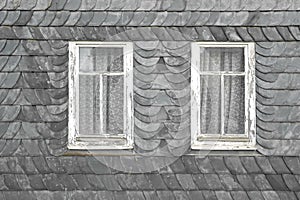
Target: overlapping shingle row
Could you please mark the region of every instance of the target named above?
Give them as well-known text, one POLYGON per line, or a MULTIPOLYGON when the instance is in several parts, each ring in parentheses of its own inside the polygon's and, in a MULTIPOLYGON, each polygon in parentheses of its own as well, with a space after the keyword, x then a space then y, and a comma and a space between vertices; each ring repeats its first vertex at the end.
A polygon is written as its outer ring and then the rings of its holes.
POLYGON ((57 27, 61 26, 80 27, 84 27, 89 26, 93 27, 102 26, 117 26, 142 27, 163 26, 161 27, 178 26, 190 27, 199 26, 266 26, 270 27, 279 26, 288 26, 292 24, 294 26, 299 26, 300 22, 299 18, 300 14, 298 11, 283 12, 285 11, 267 12, 263 11, 259 12, 239 11, 241 12, 213 12, 195 11, 173 12, 163 12, 159 11, 141 12, 137 11, 131 12, 99 11, 81 12, 65 11, 0 11, 0 24, 4 26, 35 26, 46 27, 50 26, 57 27))
POLYGON ((235 157, 210 156, 203 158, 199 158, 192 156, 183 156, 166 168, 151 173, 137 174, 126 173, 117 171, 108 167, 102 162, 93 157, 37 157, 2 157, 0 160, 1 166, 1 180, 0 178, 1 191, 6 191, 11 190, 18 191, 25 190, 29 191, 36 190, 63 191, 67 190, 100 191, 151 191, 155 190, 160 192, 168 190, 189 191, 210 191, 219 192, 226 191, 231 193, 247 191, 262 192, 282 191, 294 193, 300 191, 300 187, 299 183, 300 177, 300 163, 299 158, 295 157, 235 157))
POLYGON ((0 9, 11 10, 68 10, 73 11, 80 10, 85 11, 92 10, 96 10, 125 11, 123 10, 132 11, 182 11, 186 10, 221 11, 238 11, 245 10, 254 11, 263 10, 267 11, 276 10, 282 10, 286 11, 293 10, 298 10, 300 7, 298 0, 286 0, 278 1, 268 0, 263 2, 258 0, 234 0, 236 1, 224 0, 220 1, 214 0, 208 2, 204 0, 170 0, 166 1, 158 0, 149 0, 145 1, 141 0, 136 0, 132 1, 128 0, 57 0, 22 0, 18 1, 8 0, 3 0, 0 4, 0 9))
POLYGON ((221 200, 235 200, 246 199, 264 200, 283 199, 287 199, 296 200, 300 196, 299 192, 294 193, 287 191, 248 191, 250 192, 242 191, 233 191, 229 192, 225 191, 184 191, 176 190, 172 191, 168 190, 158 191, 96 191, 73 191, 57 192, 41 190, 39 191, 30 191, 10 192, 8 191, 4 192, 0 192, 0 197, 4 200, 17 199, 21 198, 26 200, 46 198, 49 199, 59 199, 68 198, 78 200, 85 198, 93 199, 116 200, 128 200, 135 199, 144 200, 153 199, 157 200, 174 199, 204 200, 208 199, 221 200))
POLYGON ((173 41, 192 41, 196 40, 205 41, 249 41, 262 42, 273 41, 273 42, 280 41, 297 41, 300 39, 298 27, 290 27, 286 26, 276 27, 225 27, 227 26, 217 27, 204 26, 198 27, 121 27, 29 27, 7 26, 2 26, 0 29, 0 39, 4 40, 4 39, 39 40, 94 40, 122 40, 145 41, 151 41, 155 40, 166 41, 166 40, 173 41))

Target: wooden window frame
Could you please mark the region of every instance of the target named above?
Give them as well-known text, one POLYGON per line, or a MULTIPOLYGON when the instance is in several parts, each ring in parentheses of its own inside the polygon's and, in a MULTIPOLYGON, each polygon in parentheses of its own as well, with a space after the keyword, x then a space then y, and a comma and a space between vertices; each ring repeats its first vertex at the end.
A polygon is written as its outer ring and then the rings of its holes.
MULTIPOLYGON (((80 150, 89 149, 104 149, 132 149, 133 147, 133 109, 133 44, 130 42, 87 42, 69 42, 69 90, 69 110, 68 133, 68 148, 80 150), (119 75, 124 75, 124 108, 123 112, 124 124, 124 134, 120 135, 108 135, 104 134, 100 135, 79 135, 79 113, 75 111, 80 109, 78 101, 79 97, 79 47, 119 47, 123 48, 123 72, 106 72, 102 74, 119 75)), ((101 88, 102 83, 100 83, 101 88)))
MULTIPOLYGON (((256 91, 255 86, 255 47, 254 43, 232 42, 193 42, 191 45, 191 148, 198 150, 255 150, 256 140, 256 100, 255 96, 256 91), (222 48, 225 47, 229 48, 240 47, 244 48, 244 63, 245 71, 241 73, 237 73, 238 76, 244 74, 245 80, 245 130, 244 134, 228 134, 224 135, 218 134, 214 135, 210 134, 201 134, 200 116, 200 74, 203 72, 200 72, 200 47, 218 47, 222 48)), ((221 74, 217 70, 214 75, 221 74)))

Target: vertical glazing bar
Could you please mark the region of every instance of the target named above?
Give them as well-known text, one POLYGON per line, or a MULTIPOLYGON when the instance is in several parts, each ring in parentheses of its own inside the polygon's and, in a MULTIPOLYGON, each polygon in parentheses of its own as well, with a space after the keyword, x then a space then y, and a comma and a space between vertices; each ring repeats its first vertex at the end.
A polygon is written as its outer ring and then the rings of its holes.
POLYGON ((224 106, 225 108, 224 101, 224 94, 225 96, 224 91, 224 74, 221 74, 221 135, 224 135, 224 113, 225 115, 224 110, 225 109, 224 106))
POLYGON ((103 93, 102 95, 103 91, 103 75, 101 74, 99 74, 99 82, 100 80, 99 89, 99 94, 100 102, 99 100, 100 104, 99 108, 100 120, 100 134, 99 132, 100 136, 102 134, 106 134, 103 131, 103 110, 102 112, 103 108, 103 93))

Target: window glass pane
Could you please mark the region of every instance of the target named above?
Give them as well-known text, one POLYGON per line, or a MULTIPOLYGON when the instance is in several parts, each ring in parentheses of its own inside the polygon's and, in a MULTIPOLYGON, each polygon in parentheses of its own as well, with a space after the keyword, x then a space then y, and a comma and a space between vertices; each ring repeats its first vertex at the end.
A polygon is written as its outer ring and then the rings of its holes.
POLYGON ((79 64, 80 72, 122 72, 123 70, 123 48, 109 47, 80 47, 79 49, 79 53, 80 57, 79 64))
POLYGON ((224 112, 225 116, 224 123, 224 134, 245 134, 244 124, 245 112, 245 104, 244 99, 245 93, 244 76, 225 76, 224 79, 224 107, 225 105, 224 112))
POLYGON ((200 119, 201 133, 204 134, 221 134, 221 95, 220 76, 215 76, 201 75, 200 78, 200 96, 201 94, 200 101, 200 119))
POLYGON ((103 129, 106 134, 123 134, 123 121, 124 95, 123 91, 124 85, 124 80, 123 76, 103 76, 103 112, 103 129))
POLYGON ((100 102, 100 89, 100 85, 99 76, 97 75, 79 75, 79 133, 82 134, 99 134, 100 132, 100 106, 99 108, 100 102))
POLYGON ((243 72, 244 70, 244 48, 240 47, 201 47, 200 50, 200 70, 203 71, 224 71, 243 72))

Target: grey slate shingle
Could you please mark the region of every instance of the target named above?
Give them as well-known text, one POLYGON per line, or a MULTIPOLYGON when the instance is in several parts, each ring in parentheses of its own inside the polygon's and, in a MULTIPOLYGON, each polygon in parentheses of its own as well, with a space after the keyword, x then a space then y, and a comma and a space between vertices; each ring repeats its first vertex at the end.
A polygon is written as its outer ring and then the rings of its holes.
POLYGON ((216 194, 217 198, 221 200, 221 199, 224 200, 232 200, 232 198, 229 192, 223 191, 216 191, 216 194))
POLYGON ((294 174, 300 174, 300 161, 298 157, 284 157, 285 164, 286 164, 290 171, 294 174))
POLYGON ((254 158, 255 157, 241 157, 240 159, 242 163, 242 164, 248 173, 260 173, 261 171, 261 170, 257 164, 254 158))
POLYGON ((181 159, 184 165, 186 172, 194 174, 195 172, 195 174, 200 172, 198 168, 194 157, 192 156, 183 156, 185 157, 181 157, 181 159))
POLYGON ((204 177, 208 185, 209 189, 214 191, 217 190, 222 190, 224 189, 222 184, 221 183, 221 182, 217 174, 204 174, 204 177))
POLYGON ((214 191, 202 191, 202 193, 205 199, 213 200, 217 200, 217 197, 214 191))
POLYGON ((214 173, 213 168, 208 157, 200 158, 202 157, 195 157, 195 160, 198 167, 201 173, 214 173))
POLYGON ((181 186, 180 186, 178 181, 175 175, 173 174, 163 174, 161 175, 163 179, 163 180, 167 187, 171 190, 180 190, 181 188, 181 186))
POLYGON ((103 175, 103 179, 101 180, 105 186, 107 190, 112 191, 118 191, 122 190, 120 186, 113 175, 103 175))
POLYGON ((250 175, 237 175, 237 179, 242 187, 243 187, 245 191, 250 191, 257 190, 257 188, 253 181, 251 179, 250 175))
POLYGON ((262 190, 271 190, 272 188, 265 175, 263 174, 255 174, 251 176, 254 183, 257 186, 258 190, 264 191, 262 190))
POLYGON ((145 175, 150 182, 154 189, 159 190, 166 190, 167 188, 166 184, 165 183, 160 174, 145 174, 145 175))
POLYGON ((279 197, 277 193, 275 192, 277 191, 262 191, 262 194, 263 196, 266 200, 279 199, 279 197))
POLYGON ((194 182, 191 175, 189 174, 177 174, 176 177, 179 182, 179 183, 185 191, 186 190, 193 190, 197 189, 197 187, 194 182))
POLYGON ((243 174, 247 173, 241 162, 239 157, 225 157, 224 160, 226 165, 232 174, 243 174))
POLYGON ((288 188, 292 191, 300 191, 300 184, 297 180, 294 175, 290 174, 283 174, 282 176, 284 180, 284 181, 288 188))
POLYGON ((5 185, 9 188, 7 189, 14 191, 19 190, 21 189, 19 185, 15 175, 13 174, 4 174, 3 176, 5 185))
POLYGON ((277 191, 277 193, 280 199, 295 200, 297 200, 297 198, 295 194, 294 193, 294 192, 287 191, 289 192, 281 191, 277 191))
POLYGON ((237 190, 242 190, 242 186, 239 184, 237 179, 235 175, 227 174, 219 174, 219 177, 221 182, 223 186, 226 190, 226 191, 237 190))
POLYGON ((274 170, 279 174, 290 173, 290 172, 285 163, 283 159, 281 158, 283 157, 270 157, 269 160, 274 170))
POLYGON ((204 198, 202 192, 198 190, 199 191, 187 191, 187 195, 188 194, 190 200, 204 200, 204 198))
POLYGON ((175 191, 173 192, 176 200, 180 200, 189 199, 189 198, 186 191, 175 191))
POLYGON ((245 200, 249 200, 249 198, 246 192, 244 191, 232 191, 230 192, 233 199, 236 200, 241 200, 241 199, 245 200))
POLYGON ((182 160, 180 158, 176 160, 176 161, 171 164, 170 163, 170 167, 174 173, 184 173, 186 170, 185 165, 184 165, 182 160))
POLYGON ((18 19, 14 24, 15 25, 26 25, 31 18, 33 14, 33 11, 22 11, 18 19))
POLYGON ((274 190, 285 191, 289 190, 288 189, 281 175, 266 175, 266 177, 273 189, 274 190))
POLYGON ((211 163, 216 173, 220 174, 225 173, 230 173, 228 169, 225 165, 223 158, 224 157, 211 157, 210 159, 210 163, 211 163))
POLYGON ((260 191, 248 191, 247 194, 249 198, 249 199, 253 200, 251 199, 256 200, 264 200, 263 196, 260 191))
POLYGON ((263 157, 255 157, 256 162, 259 166, 264 174, 275 174, 275 172, 270 163, 268 159, 269 158, 263 157))

